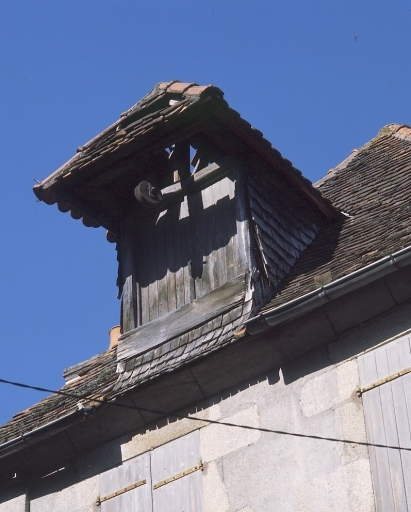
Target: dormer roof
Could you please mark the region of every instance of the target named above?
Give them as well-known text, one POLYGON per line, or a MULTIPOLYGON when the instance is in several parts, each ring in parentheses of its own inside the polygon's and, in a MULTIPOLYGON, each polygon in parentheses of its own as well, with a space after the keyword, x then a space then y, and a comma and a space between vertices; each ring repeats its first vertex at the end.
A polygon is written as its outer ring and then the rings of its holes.
POLYGON ((214 85, 199 86, 195 83, 184 83, 176 80, 157 84, 149 94, 120 116, 118 120, 87 143, 77 149, 77 153, 67 162, 34 188, 36 196, 48 204, 56 203, 61 211, 70 212, 73 218, 82 219, 85 226, 102 226, 115 233, 126 208, 133 200, 133 190, 138 181, 143 178, 145 163, 162 166, 165 148, 200 131, 211 143, 232 156, 241 158, 245 155, 255 154, 264 159, 278 175, 292 186, 298 189, 319 212, 329 218, 335 218, 338 214, 329 201, 323 198, 307 179, 264 138, 262 133, 253 127, 223 100, 224 93, 214 85))

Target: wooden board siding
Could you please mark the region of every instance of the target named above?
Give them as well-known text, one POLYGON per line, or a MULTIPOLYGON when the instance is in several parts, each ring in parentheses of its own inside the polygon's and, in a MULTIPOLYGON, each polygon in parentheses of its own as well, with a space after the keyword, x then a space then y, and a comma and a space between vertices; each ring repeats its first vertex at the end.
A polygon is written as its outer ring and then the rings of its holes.
MULTIPOLYGON (((152 453, 152 473, 153 487, 157 483, 191 469, 197 466, 200 461, 199 438, 199 430, 198 430, 155 449, 152 453)), ((196 470, 191 473, 153 490, 153 512, 202 512, 203 508, 202 503, 202 487, 201 483, 202 473, 200 470, 196 470)))
MULTIPOLYGON (((411 449, 411 372, 363 393, 363 400, 368 442, 402 448, 411 449)), ((403 449, 374 447, 370 445, 369 449, 377 512, 394 512, 411 511, 411 452, 403 449)), ((362 387, 369 386, 378 381, 393 375, 400 371, 411 367, 410 337, 406 336, 396 341, 381 347, 360 357, 359 361, 360 381, 362 387)))
POLYGON ((141 297, 137 297, 135 279, 133 274, 134 266, 134 240, 128 229, 125 233, 120 246, 121 247, 122 261, 121 269, 124 276, 124 280, 122 288, 121 319, 121 325, 124 332, 126 332, 134 327, 138 323, 137 314, 137 301, 141 297))
POLYGON ((201 471, 196 472, 186 476, 154 491, 153 502, 153 512, 202 512, 201 480, 202 476, 201 471))
POLYGON ((225 314, 238 307, 242 308, 245 297, 246 287, 245 274, 232 280, 209 293, 171 312, 127 333, 120 338, 117 354, 118 360, 126 359, 163 345, 167 341, 187 333, 193 335, 196 327, 200 327, 202 331, 207 332, 206 323, 216 319, 220 321, 225 314))
POLYGON ((301 210, 292 204, 288 204, 268 182, 263 183, 249 172, 248 181, 249 201, 254 233, 259 247, 267 276, 272 286, 276 288, 282 279, 287 275, 302 253, 313 240, 320 227, 307 218, 301 210))
MULTIPOLYGON (((232 175, 214 183, 202 190, 193 191, 184 196, 181 202, 170 204, 168 208, 147 218, 135 227, 135 284, 139 297, 132 302, 128 297, 129 293, 127 285, 127 301, 123 307, 136 303, 140 304, 140 314, 134 326, 142 325, 173 311, 221 286, 229 280, 245 272, 248 260, 244 255, 238 256, 240 248, 244 253, 244 241, 239 239, 239 223, 245 221, 237 219, 236 181, 232 175)), ((123 316, 127 319, 133 316, 124 311, 123 316)), ((130 322, 124 331, 130 330, 130 322)))
POLYGON ((150 459, 150 454, 147 453, 143 455, 125 462, 120 466, 112 469, 100 475, 100 499, 124 489, 129 486, 145 480, 145 484, 101 502, 101 512, 117 512, 121 511, 134 512, 152 512, 152 489, 150 459))
POLYGON ((235 332, 249 317, 251 306, 251 300, 239 306, 230 309, 225 313, 202 324, 188 332, 182 334, 165 342, 156 348, 140 353, 138 347, 135 355, 131 357, 131 345, 126 345, 123 353, 122 342, 118 345, 118 378, 113 391, 120 394, 124 390, 156 378, 162 374, 173 371, 221 348, 236 341, 235 332))
POLYGON ((121 466, 116 467, 100 475, 100 488, 101 512, 107 512, 199 512, 203 512, 202 493, 202 477, 199 444, 199 431, 197 430, 157 448, 152 451, 124 462, 121 466), (128 491, 127 486, 140 485, 128 491), (189 474, 182 475, 183 471, 189 474))

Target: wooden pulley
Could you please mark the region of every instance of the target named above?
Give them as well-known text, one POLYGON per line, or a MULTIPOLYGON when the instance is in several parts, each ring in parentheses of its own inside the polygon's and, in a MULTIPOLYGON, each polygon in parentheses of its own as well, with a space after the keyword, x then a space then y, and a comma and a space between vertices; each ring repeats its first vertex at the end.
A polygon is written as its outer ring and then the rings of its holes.
POLYGON ((138 202, 145 206, 149 208, 153 208, 159 205, 162 199, 162 195, 161 190, 153 185, 146 181, 142 181, 135 187, 134 194, 138 202))

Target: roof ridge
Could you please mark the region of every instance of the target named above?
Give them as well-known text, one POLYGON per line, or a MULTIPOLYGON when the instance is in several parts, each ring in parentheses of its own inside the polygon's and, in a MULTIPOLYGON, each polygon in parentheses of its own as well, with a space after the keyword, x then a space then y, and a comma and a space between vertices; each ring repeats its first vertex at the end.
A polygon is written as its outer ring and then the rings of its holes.
POLYGON ((202 96, 206 92, 210 92, 211 89, 219 95, 224 96, 224 92, 219 88, 212 84, 202 86, 195 82, 182 82, 178 80, 174 80, 170 82, 161 82, 154 88, 156 88, 170 94, 181 94, 184 96, 202 96))
POLYGON ((376 137, 375 138, 387 135, 394 135, 394 136, 398 135, 402 138, 411 139, 411 128, 409 125, 405 124, 389 123, 391 124, 386 125, 380 129, 376 137))
POLYGON ((384 126, 380 129, 375 137, 358 148, 353 149, 347 157, 336 166, 330 169, 325 176, 312 185, 316 188, 320 188, 322 184, 335 176, 335 174, 342 170, 347 168, 350 163, 361 153, 367 149, 377 141, 383 137, 392 136, 405 140, 411 140, 411 126, 405 124, 391 123, 384 126))

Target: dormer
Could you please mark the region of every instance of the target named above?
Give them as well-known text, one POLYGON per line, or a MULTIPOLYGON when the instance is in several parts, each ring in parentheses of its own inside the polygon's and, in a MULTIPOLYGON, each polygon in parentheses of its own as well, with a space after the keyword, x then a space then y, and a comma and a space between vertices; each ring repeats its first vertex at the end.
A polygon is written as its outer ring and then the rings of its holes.
POLYGON ((188 329, 241 297, 249 306, 244 310, 248 316, 254 314, 273 297, 278 286, 323 225, 338 217, 337 212, 263 136, 227 105, 221 89, 174 81, 159 84, 144 98, 121 116, 119 120, 78 150, 75 156, 34 189, 38 198, 83 221, 86 226, 106 228, 108 241, 117 243, 119 267, 118 282, 121 304, 121 330, 125 345, 133 347, 126 354, 138 353, 147 342, 147 324, 155 326, 157 344, 160 331, 188 329))

